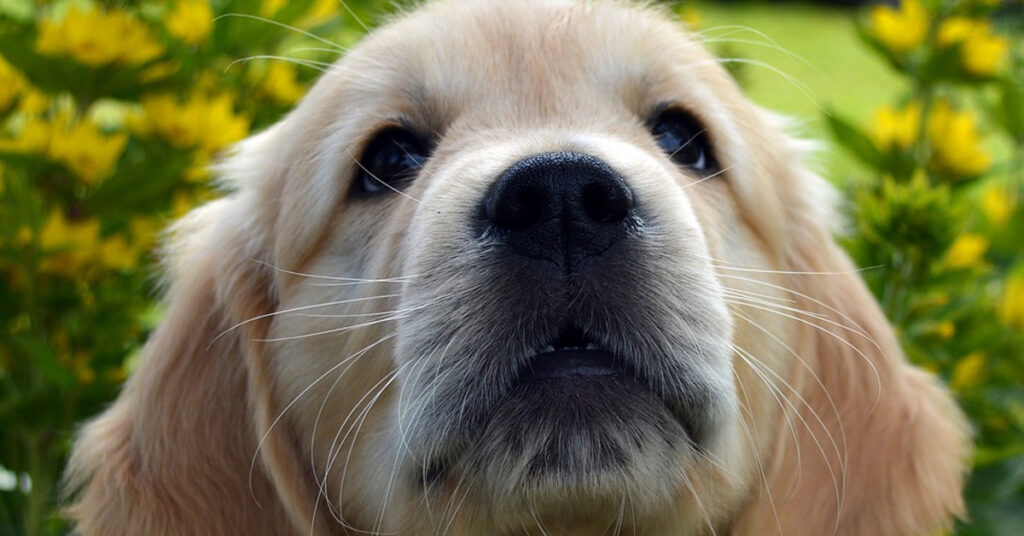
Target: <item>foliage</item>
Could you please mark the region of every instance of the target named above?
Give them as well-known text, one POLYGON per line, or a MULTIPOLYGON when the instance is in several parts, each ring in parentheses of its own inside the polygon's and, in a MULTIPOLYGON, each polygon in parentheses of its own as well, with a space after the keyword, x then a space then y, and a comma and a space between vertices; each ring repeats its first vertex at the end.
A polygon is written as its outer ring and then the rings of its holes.
MULTIPOLYGON (((66 530, 55 511, 55 491, 74 426, 112 400, 159 314, 151 251, 158 228, 215 192, 204 169, 230 144, 276 120, 299 98, 317 71, 362 34, 367 14, 383 12, 384 0, 315 0, 56 1, 0 0, 0 417, 0 534, 58 534, 66 530)), ((1024 54, 1020 48, 1020 10, 999 16, 1007 4, 991 0, 908 0, 898 8, 876 8, 864 14, 863 41, 912 82, 913 94, 881 111, 867 129, 832 112, 828 119, 837 140, 874 171, 850 188, 853 231, 846 243, 861 265, 880 267, 863 272, 903 337, 909 358, 950 380, 978 433, 977 469, 968 492, 973 523, 960 529, 963 535, 1017 534, 1024 509, 1024 355, 1024 250, 1014 231, 1024 227, 1024 89, 1024 54), (983 137, 1002 139, 1012 150, 994 154, 983 137)))
POLYGON ((893 105, 880 107, 869 127, 859 128, 833 110, 826 118, 837 142, 859 158, 872 173, 850 187, 852 231, 845 244, 861 266, 866 266, 865 277, 900 334, 909 359, 947 379, 970 418, 976 437, 975 470, 967 491, 971 523, 959 526, 957 535, 1017 535, 1024 526, 1024 243, 1019 236, 1024 224, 1021 196, 1024 186, 1024 24, 1020 4, 988 0, 904 0, 896 6, 873 6, 860 23, 862 39, 889 65, 908 80, 909 94, 893 105), (990 147, 1001 144, 1001 154, 990 147))
POLYGON ((354 13, 342 12, 337 0, 260 1, 256 0, 178 0, 174 2, 100 2, 78 1, 0 3, 0 311, 0 534, 56 534, 65 530, 55 511, 55 491, 75 424, 98 411, 115 396, 134 355, 159 316, 151 251, 159 228, 201 200, 216 195, 204 169, 225 147, 279 118, 300 97, 320 66, 339 52, 324 43, 353 43, 364 29, 354 16, 365 16, 373 2, 345 2, 354 13), (268 59, 272 54, 287 54, 294 62, 268 59), (302 36, 302 32, 325 37, 325 41, 302 36))

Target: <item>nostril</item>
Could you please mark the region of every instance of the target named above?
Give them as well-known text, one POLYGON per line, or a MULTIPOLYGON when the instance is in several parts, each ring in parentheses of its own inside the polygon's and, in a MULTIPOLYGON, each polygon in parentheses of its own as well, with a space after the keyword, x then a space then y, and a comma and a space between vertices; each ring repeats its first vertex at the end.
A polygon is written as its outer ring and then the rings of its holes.
POLYGON ((632 204, 631 196, 628 190, 620 185, 617 181, 596 181, 586 184, 581 190, 581 202, 584 214, 592 221, 600 223, 617 223, 622 221, 627 217, 632 204))
POLYGON ((631 236, 631 231, 638 222, 637 202, 626 181, 611 166, 588 154, 569 152, 553 152, 530 156, 512 164, 498 177, 481 201, 474 230, 487 246, 507 246, 522 257, 544 261, 561 267, 563 274, 573 273, 587 259, 604 255, 620 240, 631 236))
POLYGON ((505 190, 492 197, 492 202, 488 204, 488 216, 493 225, 501 229, 512 231, 526 229, 538 223, 543 215, 548 199, 548 194, 544 188, 534 184, 515 184, 506 186, 505 190))

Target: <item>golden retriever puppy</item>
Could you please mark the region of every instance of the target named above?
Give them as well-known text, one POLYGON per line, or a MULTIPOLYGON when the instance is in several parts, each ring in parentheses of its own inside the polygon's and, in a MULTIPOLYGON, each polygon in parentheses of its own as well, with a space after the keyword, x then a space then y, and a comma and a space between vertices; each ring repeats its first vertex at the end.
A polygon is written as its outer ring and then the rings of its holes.
POLYGON ((426 5, 374 32, 327 72, 289 117, 241 144, 219 170, 228 193, 178 222, 168 239, 168 312, 116 403, 82 430, 69 465, 70 516, 83 535, 637 535, 933 535, 964 511, 960 494, 969 447, 963 415, 933 377, 906 364, 891 328, 829 230, 837 223, 828 186, 801 164, 802 146, 784 134, 772 116, 752 105, 697 39, 654 9, 609 0, 447 1, 426 5))

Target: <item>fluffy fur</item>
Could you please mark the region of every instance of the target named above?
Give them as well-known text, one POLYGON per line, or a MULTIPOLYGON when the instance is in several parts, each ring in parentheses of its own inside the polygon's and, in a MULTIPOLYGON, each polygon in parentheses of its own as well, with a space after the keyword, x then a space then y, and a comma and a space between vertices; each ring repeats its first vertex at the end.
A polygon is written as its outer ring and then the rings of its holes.
POLYGON ((429 4, 371 34, 325 74, 296 110, 272 128, 242 143, 219 170, 227 195, 195 210, 174 227, 167 242, 168 312, 116 403, 82 429, 68 467, 69 515, 81 535, 299 534, 638 535, 907 535, 935 533, 964 512, 960 494, 969 448, 964 418, 936 379, 904 362, 896 337, 849 260, 832 239, 832 191, 801 164, 804 150, 779 129, 779 121, 752 105, 697 40, 655 10, 611 1, 447 2, 429 4), (638 197, 647 222, 629 255, 607 260, 604 277, 573 281, 572 296, 535 291, 530 269, 507 263, 468 229, 479 202, 501 171, 529 154, 570 150, 594 155, 621 173, 638 197), (546 404, 510 394, 510 377, 560 314, 602 333, 602 343, 631 358, 655 388, 603 391, 600 405, 546 404), (432 134, 438 145, 417 179, 402 192, 367 201, 350 196, 358 155, 375 131, 399 120, 432 134), (703 181, 661 153, 644 124, 652 110, 667 101, 685 108, 705 125, 723 174, 703 181), (651 397, 687 401, 690 438, 651 397), (601 467, 603 449, 619 453, 613 468, 601 467))

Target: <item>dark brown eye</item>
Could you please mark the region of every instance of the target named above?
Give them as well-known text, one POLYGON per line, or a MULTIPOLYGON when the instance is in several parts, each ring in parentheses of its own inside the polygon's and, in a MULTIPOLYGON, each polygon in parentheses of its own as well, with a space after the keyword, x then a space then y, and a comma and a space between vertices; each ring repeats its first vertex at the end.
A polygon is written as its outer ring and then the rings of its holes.
POLYGON ((650 123, 650 130, 659 145, 673 161, 680 165, 701 172, 711 172, 718 168, 712 154, 707 133, 697 120, 690 115, 678 109, 671 108, 659 112, 650 123))
POLYGON ((391 193, 403 188, 416 177, 429 155, 428 146, 421 138, 409 130, 401 127, 390 127, 377 133, 364 150, 360 158, 358 171, 352 190, 358 195, 368 197, 391 193))

